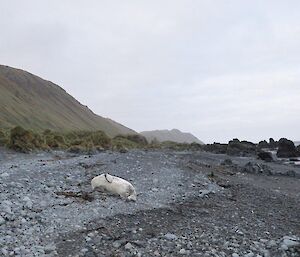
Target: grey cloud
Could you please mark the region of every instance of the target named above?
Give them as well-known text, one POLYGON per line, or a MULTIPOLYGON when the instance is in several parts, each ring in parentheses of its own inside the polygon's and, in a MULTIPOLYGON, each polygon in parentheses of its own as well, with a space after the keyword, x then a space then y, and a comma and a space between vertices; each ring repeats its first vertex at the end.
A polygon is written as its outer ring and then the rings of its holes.
POLYGON ((97 113, 114 119, 138 131, 165 128, 176 128, 193 133, 205 142, 218 141, 226 141, 234 137, 257 141, 272 135, 276 138, 284 136, 299 140, 300 121, 295 118, 300 109, 298 102, 300 69, 300 42, 299 1, 195 1, 73 1, 69 0, 61 1, 21 1, 11 0, 1 4, 0 23, 1 27, 0 54, 1 63, 22 68, 61 85, 70 93, 97 113))

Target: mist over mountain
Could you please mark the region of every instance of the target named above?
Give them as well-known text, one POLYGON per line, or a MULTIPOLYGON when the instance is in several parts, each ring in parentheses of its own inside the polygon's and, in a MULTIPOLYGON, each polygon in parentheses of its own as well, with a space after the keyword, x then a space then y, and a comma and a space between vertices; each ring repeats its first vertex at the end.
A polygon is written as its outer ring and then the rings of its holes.
POLYGON ((149 143, 153 140, 156 140, 160 142, 167 141, 171 141, 181 143, 196 143, 203 144, 203 142, 201 141, 196 137, 190 133, 182 132, 180 130, 176 129, 171 129, 173 130, 162 130, 144 131, 139 133, 145 136, 149 143))
MULTIPOLYGON (((18 69, 6 66, 0 65, 0 128, 9 128, 18 125, 28 129, 40 130, 49 129, 58 131, 79 130, 101 130, 110 136, 114 136, 118 134, 132 134, 136 132, 110 119, 101 117, 92 112, 88 107, 83 105, 70 95, 62 88, 51 82, 43 79, 28 72, 18 69)), ((95 92, 100 94, 102 92, 95 92)))

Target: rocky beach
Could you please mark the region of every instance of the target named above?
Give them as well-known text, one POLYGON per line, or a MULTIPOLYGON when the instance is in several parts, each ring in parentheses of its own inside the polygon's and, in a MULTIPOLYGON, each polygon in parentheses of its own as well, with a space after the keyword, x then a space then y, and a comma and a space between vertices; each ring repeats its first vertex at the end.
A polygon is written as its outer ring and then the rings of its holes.
POLYGON ((281 161, 266 162, 253 156, 244 157, 210 153, 203 151, 131 150, 125 153, 106 151, 91 155, 72 154, 63 151, 40 152, 28 154, 22 154, 1 148, 0 153, 0 244, 2 256, 230 256, 234 257, 241 256, 249 257, 254 256, 300 256, 300 182, 300 170, 299 166, 281 161), (93 177, 105 172, 124 178, 134 185, 138 194, 137 202, 127 202, 118 197, 100 192, 92 192, 90 182, 93 177))

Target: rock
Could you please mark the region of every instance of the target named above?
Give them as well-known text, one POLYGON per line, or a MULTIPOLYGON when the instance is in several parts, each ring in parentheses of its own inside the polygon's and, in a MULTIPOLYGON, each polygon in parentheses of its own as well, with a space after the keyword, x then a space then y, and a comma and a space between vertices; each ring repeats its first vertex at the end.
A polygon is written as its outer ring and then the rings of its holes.
POLYGON ((277 157, 282 158, 297 157, 299 153, 298 152, 293 142, 285 138, 281 138, 279 141, 279 144, 277 153, 277 157))
POLYGON ((9 254, 9 253, 6 247, 4 248, 2 248, 1 251, 4 256, 8 256, 9 254))
POLYGON ((186 250, 182 248, 181 250, 180 248, 179 254, 183 255, 187 254, 187 251, 186 250))
POLYGON ((54 244, 50 244, 44 247, 45 254, 50 254, 50 253, 55 251, 56 250, 56 246, 54 244))
POLYGON ((254 255, 254 253, 253 252, 249 252, 249 253, 244 255, 244 257, 253 257, 254 255))
POLYGON ((240 156, 246 156, 255 154, 256 150, 256 145, 253 143, 246 141, 239 141, 238 139, 234 139, 230 141, 229 141, 226 153, 229 155, 240 156))
POLYGON ((271 248, 277 245, 275 240, 270 240, 269 242, 268 240, 267 247, 271 248))
POLYGON ((5 172, 0 175, 0 176, 4 178, 4 177, 8 177, 9 175, 9 173, 5 172))
POLYGON ((295 177, 296 176, 296 172, 293 170, 288 170, 286 173, 287 176, 291 177, 295 177))
POLYGON ((285 236, 282 239, 281 248, 285 250, 289 249, 290 248, 300 246, 300 239, 295 237, 285 236))
POLYGON ((261 151, 257 154, 258 156, 258 158, 267 162, 269 162, 273 161, 272 153, 263 151, 261 151))
POLYGON ((0 217, 0 226, 5 223, 5 219, 1 216, 0 217))
POLYGON ((168 240, 176 240, 179 238, 174 234, 168 233, 164 235, 164 238, 168 240))
POLYGON ((233 163, 231 159, 226 159, 220 163, 222 164, 220 165, 229 166, 233 165, 233 163))
POLYGON ((130 251, 130 250, 134 249, 134 246, 129 242, 125 245, 125 249, 130 251))
POLYGON ((85 253, 89 251, 88 250, 87 248, 82 248, 81 251, 81 253, 85 253))
POLYGON ((118 241, 114 241, 112 245, 114 248, 119 248, 122 244, 119 240, 118 241))
POLYGON ((12 206, 12 202, 11 202, 7 200, 6 200, 2 202, 1 207, 1 211, 2 211, 8 214, 13 214, 11 207, 12 206))
POLYGON ((242 172, 255 174, 259 174, 272 175, 272 172, 270 167, 266 165, 262 164, 255 163, 249 162, 242 168, 242 172))
POLYGON ((278 142, 277 142, 272 138, 270 138, 269 141, 269 148, 274 149, 278 147, 278 142))
POLYGON ((233 252, 232 257, 238 257, 240 256, 236 253, 234 253, 233 252))
POLYGON ((214 143, 212 144, 208 144, 203 146, 203 148, 206 152, 207 151, 220 154, 225 154, 227 150, 227 144, 214 143))
POLYGON ((203 197, 209 194, 210 192, 211 194, 211 190, 209 190, 203 189, 205 190, 200 190, 200 192, 199 197, 203 197))
POLYGON ((23 199, 23 200, 25 203, 25 205, 23 205, 29 209, 32 209, 33 204, 31 200, 28 196, 25 196, 23 199))
POLYGON ((258 148, 260 149, 265 148, 269 148, 269 145, 267 141, 265 140, 261 141, 258 143, 258 148))

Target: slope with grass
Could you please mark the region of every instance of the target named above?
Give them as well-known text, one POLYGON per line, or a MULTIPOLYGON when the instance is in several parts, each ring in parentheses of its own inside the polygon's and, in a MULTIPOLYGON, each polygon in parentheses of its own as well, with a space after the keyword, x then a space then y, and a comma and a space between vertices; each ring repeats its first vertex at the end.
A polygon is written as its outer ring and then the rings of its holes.
POLYGON ((177 129, 173 129, 171 130, 160 130, 148 131, 144 131, 139 134, 141 134, 150 142, 154 140, 156 140, 159 142, 170 141, 180 143, 196 143, 203 144, 203 142, 201 141, 196 137, 190 133, 181 132, 181 131, 177 129))
POLYGON ((55 84, 22 70, 0 65, 0 128, 10 128, 19 125, 27 129, 40 130, 49 129, 57 131, 62 131, 89 130, 87 131, 101 130, 111 137, 120 134, 135 134, 136 132, 114 121, 97 115, 91 111, 88 107, 83 105, 70 95, 62 88, 55 84))

